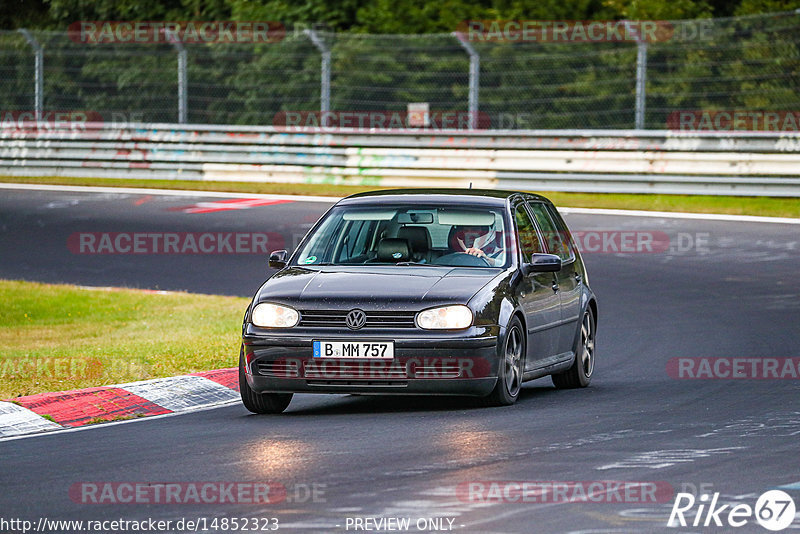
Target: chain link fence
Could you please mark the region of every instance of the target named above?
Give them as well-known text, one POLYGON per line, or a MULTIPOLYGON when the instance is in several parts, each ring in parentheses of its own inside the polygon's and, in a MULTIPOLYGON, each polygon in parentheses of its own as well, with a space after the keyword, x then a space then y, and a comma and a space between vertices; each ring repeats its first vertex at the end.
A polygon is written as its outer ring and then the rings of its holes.
POLYGON ((670 30, 664 38, 651 41, 550 42, 494 39, 468 39, 462 34, 399 35, 291 32, 278 42, 186 44, 176 42, 91 44, 66 33, 13 31, 0 32, 0 119, 38 110, 41 114, 85 112, 103 121, 251 125, 272 125, 287 112, 406 112, 408 103, 427 103, 431 112, 479 112, 478 127, 502 129, 666 129, 673 113, 689 110, 750 110, 796 112, 800 109, 800 13, 790 12, 758 16, 659 23, 670 30))

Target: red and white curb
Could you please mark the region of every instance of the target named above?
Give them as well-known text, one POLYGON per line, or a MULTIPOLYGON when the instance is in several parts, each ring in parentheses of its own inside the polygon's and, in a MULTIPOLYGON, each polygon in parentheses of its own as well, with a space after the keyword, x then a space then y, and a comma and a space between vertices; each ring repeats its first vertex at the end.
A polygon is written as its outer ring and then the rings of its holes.
POLYGON ((173 377, 148 380, 124 384, 50 393, 45 393, 16 398, 11 401, 0 401, 0 438, 83 426, 92 423, 191 411, 239 401, 238 368, 229 368, 173 377))

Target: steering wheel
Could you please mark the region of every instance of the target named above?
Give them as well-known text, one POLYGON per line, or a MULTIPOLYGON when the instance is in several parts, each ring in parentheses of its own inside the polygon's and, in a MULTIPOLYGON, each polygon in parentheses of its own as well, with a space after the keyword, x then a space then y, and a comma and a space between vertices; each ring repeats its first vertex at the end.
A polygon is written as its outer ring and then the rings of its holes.
POLYGON ((441 256, 430 263, 440 265, 455 266, 478 267, 489 267, 490 265, 484 258, 476 256, 463 252, 454 252, 441 256))

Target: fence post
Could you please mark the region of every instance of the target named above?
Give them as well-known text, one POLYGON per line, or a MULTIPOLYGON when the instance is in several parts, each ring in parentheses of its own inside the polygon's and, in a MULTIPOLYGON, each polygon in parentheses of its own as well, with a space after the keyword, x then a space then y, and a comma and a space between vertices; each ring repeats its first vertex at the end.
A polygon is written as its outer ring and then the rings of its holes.
POLYGON ((632 21, 625 21, 627 33, 635 39, 637 46, 636 73, 634 123, 635 130, 643 130, 645 127, 646 93, 647 67, 647 40, 639 31, 638 26, 629 24, 632 21))
POLYGON ((178 123, 183 124, 187 123, 187 52, 181 40, 175 33, 168 29, 164 29, 169 41, 178 53, 178 123))
POLYGON ((320 76, 321 80, 320 95, 320 110, 321 114, 327 113, 330 109, 331 52, 325 43, 313 29, 306 29, 304 32, 321 53, 321 72, 320 76))
POLYGON ((645 127, 646 85, 647 77, 647 42, 641 38, 637 43, 636 91, 635 112, 635 129, 642 131, 645 127))
POLYGON ((34 106, 34 110, 37 123, 42 119, 43 105, 43 48, 31 33, 26 28, 17 30, 23 35, 30 46, 34 49, 35 55, 35 73, 34 106))
POLYGON ((476 129, 478 125, 478 117, 479 97, 478 93, 479 87, 480 61, 480 57, 476 50, 460 32, 453 32, 452 34, 468 54, 470 58, 469 85, 468 102, 469 124, 469 129, 476 129))

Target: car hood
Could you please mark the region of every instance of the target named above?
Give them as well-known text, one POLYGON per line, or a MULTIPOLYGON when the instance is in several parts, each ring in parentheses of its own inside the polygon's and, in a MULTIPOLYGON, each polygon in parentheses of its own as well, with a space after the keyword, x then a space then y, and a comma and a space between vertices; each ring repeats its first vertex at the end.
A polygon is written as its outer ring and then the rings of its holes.
POLYGON ((295 306, 309 306, 328 309, 349 309, 355 306, 379 308, 389 305, 397 307, 417 309, 421 306, 430 306, 446 303, 466 303, 484 286, 501 273, 498 269, 433 266, 356 266, 324 266, 315 268, 293 267, 281 271, 265 282, 256 296, 256 301, 270 300, 295 306))

